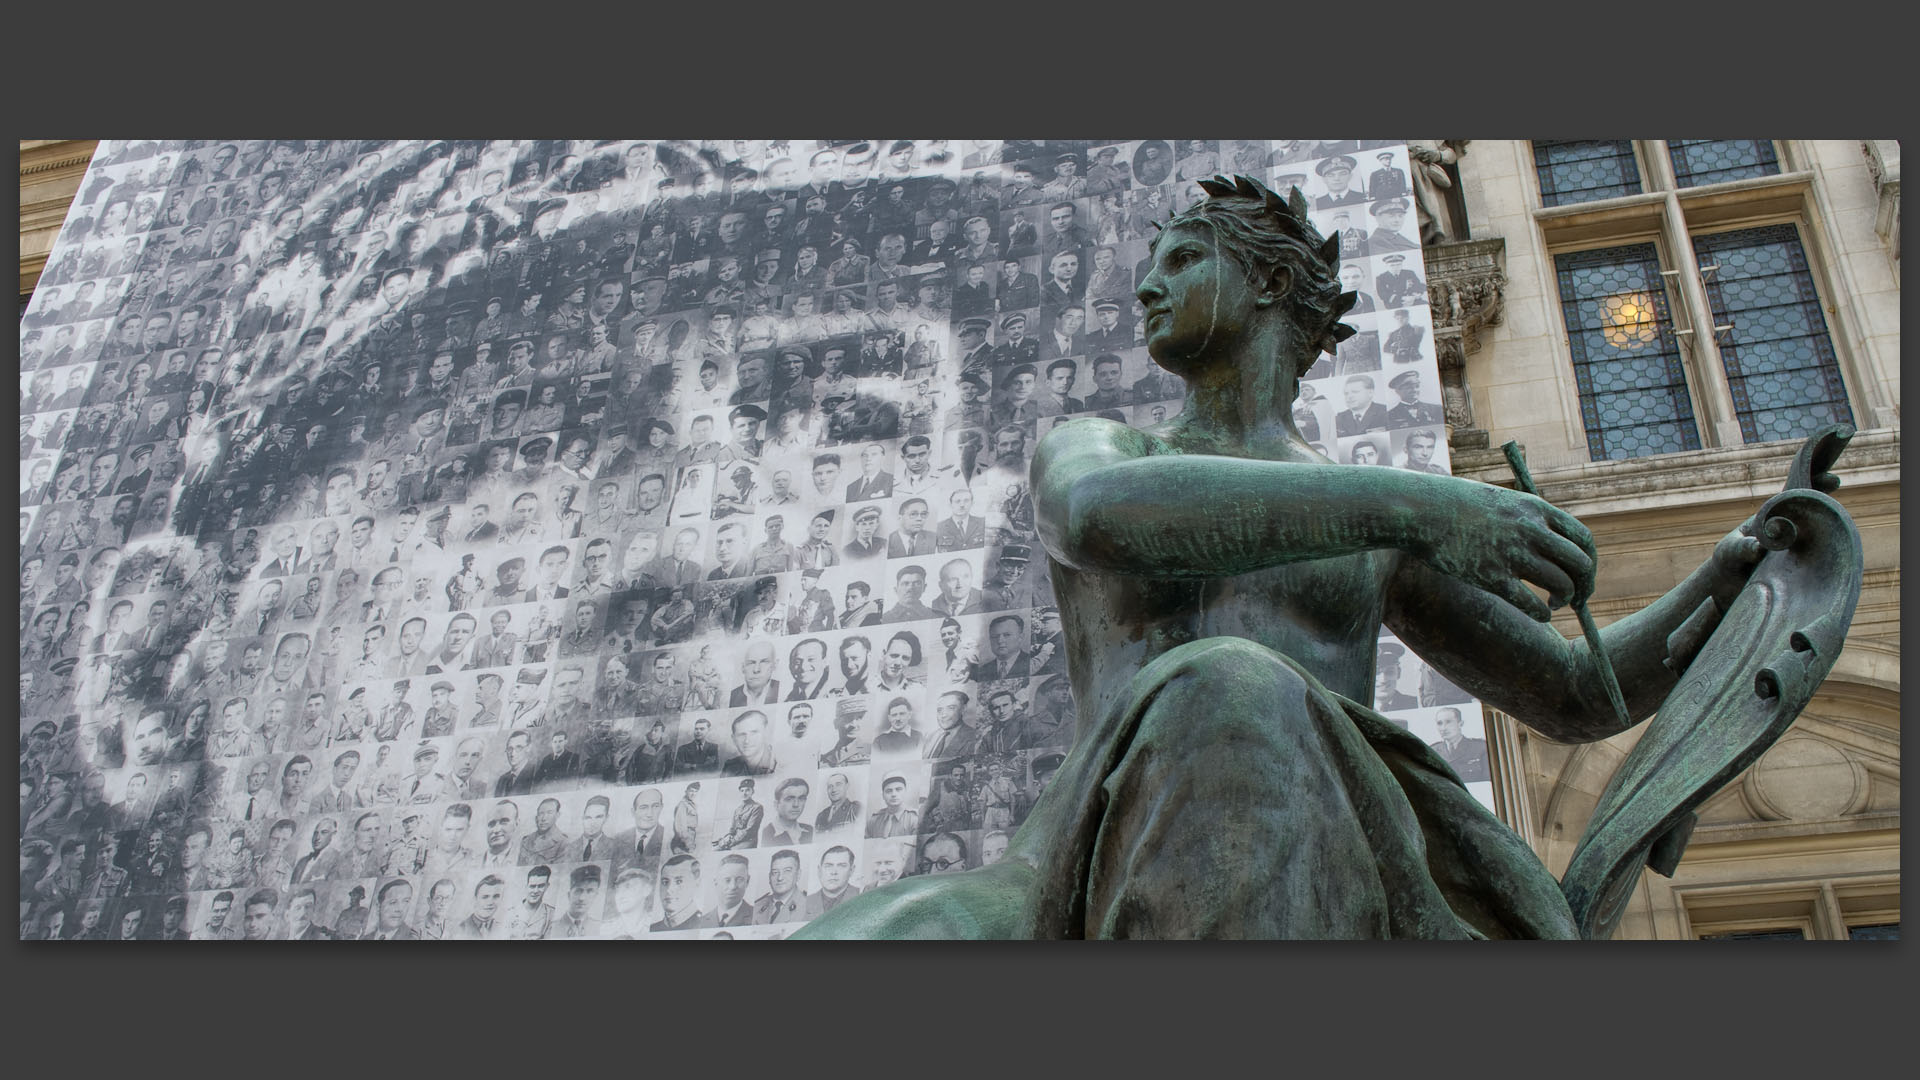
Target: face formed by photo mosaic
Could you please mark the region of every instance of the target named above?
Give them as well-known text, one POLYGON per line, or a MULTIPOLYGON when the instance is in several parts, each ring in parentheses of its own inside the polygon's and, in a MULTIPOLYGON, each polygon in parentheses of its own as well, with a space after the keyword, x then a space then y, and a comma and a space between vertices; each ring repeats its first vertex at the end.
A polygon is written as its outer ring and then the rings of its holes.
MULTIPOLYGON (((1323 233, 1339 234, 1357 334, 1306 374, 1294 416, 1304 438, 1333 461, 1445 472, 1447 441, 1401 143, 1148 140, 1122 141, 103 142, 21 326, 21 934, 30 938, 246 939, 779 938, 848 897, 910 875, 962 872, 998 861, 1072 742, 1076 706, 1027 479, 1036 444, 1055 424, 1087 416, 1147 427, 1179 417, 1185 387, 1146 356, 1135 295, 1155 226, 1199 197, 1193 180, 1225 171, 1301 188, 1323 233)), ((1408 662, 1387 698, 1473 781, 1485 762, 1478 705, 1408 662)))

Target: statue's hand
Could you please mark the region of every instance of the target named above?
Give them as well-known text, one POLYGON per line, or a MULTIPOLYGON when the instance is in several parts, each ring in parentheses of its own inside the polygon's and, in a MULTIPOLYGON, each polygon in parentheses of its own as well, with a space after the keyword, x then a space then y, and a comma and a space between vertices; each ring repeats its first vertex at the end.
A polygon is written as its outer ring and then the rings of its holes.
POLYGON ((1597 557, 1591 533, 1576 518, 1527 493, 1482 484, 1446 504, 1423 508, 1420 538, 1411 552, 1438 571, 1486 591, 1510 603, 1537 621, 1549 621, 1553 609, 1568 603, 1583 601, 1592 591, 1597 557), (1543 588, 1550 597, 1545 603, 1525 587, 1528 582, 1543 588))
POLYGON ((1748 535, 1740 528, 1735 528, 1720 540, 1709 560, 1713 571, 1712 594, 1721 613, 1727 611, 1766 552, 1758 537, 1748 535))

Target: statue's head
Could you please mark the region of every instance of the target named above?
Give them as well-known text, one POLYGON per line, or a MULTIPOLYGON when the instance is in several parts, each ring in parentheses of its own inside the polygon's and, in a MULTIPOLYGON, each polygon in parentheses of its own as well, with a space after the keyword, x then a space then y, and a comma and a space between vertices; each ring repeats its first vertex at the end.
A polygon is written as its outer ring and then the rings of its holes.
MULTIPOLYGON (((1302 348, 1296 352, 1297 374, 1304 372, 1321 352, 1333 353, 1337 344, 1356 331, 1338 320, 1358 301, 1354 292, 1343 292, 1337 276, 1339 237, 1324 238, 1309 220, 1307 202, 1296 187, 1286 200, 1257 180, 1243 176, 1198 181, 1208 197, 1168 220, 1152 244, 1155 256, 1177 237, 1199 231, 1211 235, 1214 249, 1242 271, 1256 294, 1271 289, 1279 306, 1297 329, 1302 348)), ((1154 306, 1145 295, 1140 299, 1151 310, 1154 306)))

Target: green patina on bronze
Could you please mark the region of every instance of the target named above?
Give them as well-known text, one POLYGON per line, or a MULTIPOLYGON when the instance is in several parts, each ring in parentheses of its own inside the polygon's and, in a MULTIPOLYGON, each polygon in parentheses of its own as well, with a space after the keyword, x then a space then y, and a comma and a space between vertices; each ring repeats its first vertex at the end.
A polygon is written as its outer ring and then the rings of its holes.
POLYGON ((1698 805, 1778 738, 1834 661, 1857 595, 1861 568, 1857 534, 1828 492, 1838 483, 1827 470, 1851 432, 1832 428, 1811 439, 1788 486, 1664 598, 1601 631, 1628 714, 1617 713, 1587 642, 1566 640, 1547 623, 1552 607, 1584 601, 1594 588, 1594 542, 1579 521, 1529 494, 1446 476, 1377 467, 1334 467, 1295 430, 1291 409, 1301 371, 1352 331, 1337 321, 1354 301, 1334 283, 1337 243, 1318 236, 1297 190, 1287 201, 1246 177, 1203 182, 1210 196, 1166 225, 1140 290, 1149 354, 1188 383, 1181 415, 1146 431, 1095 418, 1059 425, 1040 444, 1032 472, 1038 523, 1061 609, 1078 712, 1075 746, 996 865, 970 872, 907 878, 844 903, 797 933, 798 938, 1565 938, 1606 936, 1642 864, 1670 873, 1698 805), (1424 743, 1368 708, 1382 624, 1462 688, 1558 741, 1597 741, 1645 719, 1675 695, 1609 789, 1564 888, 1424 743))

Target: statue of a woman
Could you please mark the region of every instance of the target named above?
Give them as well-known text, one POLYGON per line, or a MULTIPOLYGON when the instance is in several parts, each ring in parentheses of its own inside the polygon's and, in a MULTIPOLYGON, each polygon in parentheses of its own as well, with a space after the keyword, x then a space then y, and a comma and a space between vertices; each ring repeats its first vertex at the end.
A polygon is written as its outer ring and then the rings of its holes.
MULTIPOLYGON (((1581 600, 1593 589, 1593 540, 1576 519, 1527 494, 1445 475, 1336 467, 1297 431, 1291 407, 1301 373, 1352 331, 1338 321, 1355 301, 1334 278, 1337 249, 1309 224, 1303 197, 1285 200, 1245 177, 1202 181, 1207 197, 1172 219, 1153 242, 1151 269, 1138 288, 1151 358, 1186 381, 1186 405, 1173 419, 1144 431, 1093 417, 1055 426, 1038 446, 1031 477, 1039 530, 1060 604, 1076 710, 1076 743, 997 863, 959 875, 912 876, 849 901, 806 927, 800 937, 1571 938, 1580 933, 1558 884, 1516 834, 1489 813, 1426 743, 1371 709, 1377 637, 1383 624, 1455 684, 1559 741, 1594 741, 1623 730, 1584 642, 1568 641, 1547 624, 1553 606, 1581 600)), ((1695 612, 1724 611, 1760 556, 1758 542, 1735 531, 1673 592, 1603 632, 1633 719, 1651 715, 1677 680, 1663 664, 1669 635, 1695 612)))

